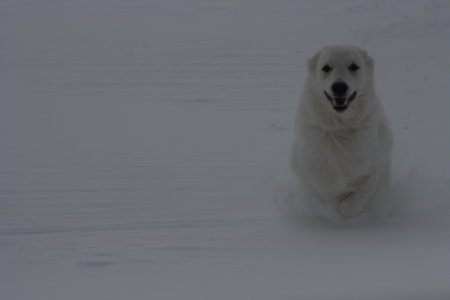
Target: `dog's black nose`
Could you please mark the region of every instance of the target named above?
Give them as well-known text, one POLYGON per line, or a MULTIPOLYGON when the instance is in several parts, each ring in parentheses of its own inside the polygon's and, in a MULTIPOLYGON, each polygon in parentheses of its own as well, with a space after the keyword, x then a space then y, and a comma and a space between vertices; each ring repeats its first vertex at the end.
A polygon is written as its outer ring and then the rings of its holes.
POLYGON ((334 83, 333 84, 331 88, 335 97, 345 97, 347 92, 348 88, 347 84, 344 82, 338 81, 334 83))

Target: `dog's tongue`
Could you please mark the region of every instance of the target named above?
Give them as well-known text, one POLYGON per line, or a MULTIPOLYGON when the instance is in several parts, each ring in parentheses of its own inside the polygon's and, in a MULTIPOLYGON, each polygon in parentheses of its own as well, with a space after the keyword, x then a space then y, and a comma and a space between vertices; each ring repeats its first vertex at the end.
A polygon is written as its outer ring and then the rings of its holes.
POLYGON ((341 106, 346 104, 346 98, 335 98, 334 100, 337 105, 341 106))

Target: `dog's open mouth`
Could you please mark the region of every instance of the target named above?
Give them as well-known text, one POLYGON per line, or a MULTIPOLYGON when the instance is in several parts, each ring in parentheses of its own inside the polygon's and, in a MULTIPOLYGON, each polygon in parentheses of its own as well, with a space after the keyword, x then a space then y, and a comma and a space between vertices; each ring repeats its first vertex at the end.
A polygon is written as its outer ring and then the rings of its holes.
POLYGON ((357 94, 357 92, 356 91, 352 93, 349 97, 331 97, 325 90, 324 92, 326 97, 330 102, 335 110, 338 112, 342 112, 346 110, 352 101, 356 98, 357 94))

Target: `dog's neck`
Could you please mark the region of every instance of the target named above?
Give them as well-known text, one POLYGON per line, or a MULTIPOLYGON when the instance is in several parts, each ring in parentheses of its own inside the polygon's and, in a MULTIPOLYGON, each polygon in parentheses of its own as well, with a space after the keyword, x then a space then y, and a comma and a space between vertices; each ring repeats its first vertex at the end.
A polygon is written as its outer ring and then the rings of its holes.
POLYGON ((354 124, 352 125, 354 126, 346 125, 341 125, 337 126, 335 125, 331 125, 331 122, 324 126, 324 124, 320 124, 311 122, 303 122, 304 126, 318 130, 324 133, 333 134, 331 135, 350 134, 355 133, 361 129, 360 127, 354 124))

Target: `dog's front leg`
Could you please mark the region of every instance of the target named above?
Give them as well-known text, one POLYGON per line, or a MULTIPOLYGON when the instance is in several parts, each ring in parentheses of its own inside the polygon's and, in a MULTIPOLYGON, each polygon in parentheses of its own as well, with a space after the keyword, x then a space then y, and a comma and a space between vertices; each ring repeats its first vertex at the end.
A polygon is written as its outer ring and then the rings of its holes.
POLYGON ((373 195, 380 179, 381 174, 383 173, 384 167, 378 170, 372 174, 364 177, 359 180, 352 185, 352 191, 346 194, 339 204, 338 209, 339 213, 346 217, 353 217, 358 215, 362 213, 366 206, 368 202, 370 196, 373 195))

